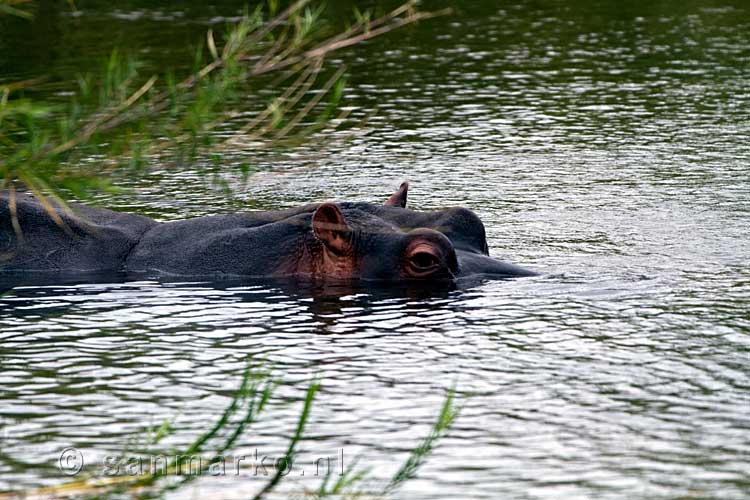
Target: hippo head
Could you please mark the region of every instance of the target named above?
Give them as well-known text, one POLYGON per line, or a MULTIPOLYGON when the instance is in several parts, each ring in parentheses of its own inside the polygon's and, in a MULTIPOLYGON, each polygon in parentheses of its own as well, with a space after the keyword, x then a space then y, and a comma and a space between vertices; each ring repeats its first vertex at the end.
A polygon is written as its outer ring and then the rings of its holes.
POLYGON ((463 207, 426 212, 407 209, 408 184, 404 183, 384 204, 353 202, 312 204, 280 211, 225 214, 161 223, 136 215, 83 206, 74 206, 87 221, 86 227, 79 226, 79 220, 60 210, 56 213, 75 234, 64 230, 49 216, 48 209, 29 195, 0 193, 0 252, 11 255, 2 264, 0 272, 67 272, 112 271, 163 276, 307 277, 343 280, 413 281, 431 283, 479 275, 500 278, 534 275, 530 271, 490 258, 483 224, 473 212, 463 207), (9 220, 13 204, 23 227, 23 241, 9 220))
POLYGON ((312 216, 311 227, 315 239, 309 247, 314 269, 310 269, 314 274, 343 279, 356 278, 393 281, 415 279, 427 280, 434 279, 454 279, 459 269, 455 249, 450 239, 438 231, 428 228, 416 228, 404 231, 386 220, 358 208, 342 208, 332 202, 319 205, 312 216))
POLYGON ((363 203, 324 203, 315 207, 311 216, 305 254, 308 258, 296 259, 293 274, 319 275, 332 278, 398 281, 405 280, 451 280, 470 275, 488 275, 499 278, 530 276, 536 274, 520 267, 500 262, 489 257, 483 224, 473 212, 464 208, 453 208, 432 212, 415 211, 406 208, 408 186, 406 182, 382 205, 363 203))

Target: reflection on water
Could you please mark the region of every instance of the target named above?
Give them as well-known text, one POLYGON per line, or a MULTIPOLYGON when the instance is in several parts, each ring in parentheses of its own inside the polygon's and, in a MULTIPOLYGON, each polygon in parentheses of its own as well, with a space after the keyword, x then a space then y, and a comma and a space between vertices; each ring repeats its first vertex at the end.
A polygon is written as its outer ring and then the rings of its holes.
MULTIPOLYGON (((325 381, 303 453, 318 456, 340 450, 376 467, 376 477, 386 479, 432 422, 444 388, 456 381, 464 400, 460 421, 404 496, 442 497, 447 489, 460 496, 470 477, 472 495, 490 498, 500 489, 521 492, 532 488, 549 497, 583 494, 673 491, 694 483, 739 494, 747 471, 748 341, 742 330, 743 295, 708 303, 693 296, 675 297, 673 282, 577 283, 562 277, 498 282, 426 296, 423 290, 312 289, 285 284, 128 282, 15 288, 1 299, 3 414, 6 436, 3 446, 5 487, 55 482, 56 473, 45 468, 65 446, 76 445, 96 465, 107 454, 120 452, 124 441, 175 414, 179 433, 163 447, 187 442, 204 429, 236 386, 247 356, 268 360, 291 385, 278 393, 294 401, 301 398, 311 374, 320 374, 325 381), (723 310, 728 319, 716 321, 712 309, 723 310)), ((257 449, 279 454, 296 421, 299 405, 272 409, 274 415, 244 439, 238 454, 257 449)), ((217 478, 202 487, 236 493, 258 482, 217 478)))
MULTIPOLYGON (((685 2, 472 2, 450 18, 435 20, 340 55, 352 68, 347 103, 363 118, 377 105, 380 111, 348 140, 259 159, 263 171, 242 188, 233 207, 275 208, 331 198, 381 202, 405 177, 413 181, 410 202, 415 209, 467 205, 485 220, 492 255, 545 272, 538 278, 464 284, 445 290, 305 286, 287 282, 171 283, 104 277, 86 284, 18 285, 0 295, 0 489, 21 488, 62 482, 53 464, 62 447, 73 445, 86 452, 92 463, 164 418, 177 416, 178 433, 163 444, 164 449, 185 443, 207 427, 235 390, 247 357, 267 359, 288 383, 279 389, 271 417, 242 439, 238 453, 259 449, 279 454, 292 430, 310 377, 319 373, 325 382, 304 444, 306 453, 355 456, 379 478, 389 478, 433 421, 446 389, 456 382, 464 405, 458 422, 417 477, 398 494, 403 498, 747 498, 750 473, 750 315, 750 270, 750 192, 748 132, 750 12, 742 2, 693 1, 685 2)), ((93 47, 86 58, 107 46, 82 43, 102 35, 73 27, 106 25, 138 46, 152 35, 165 42, 162 52, 145 54, 154 65, 177 50, 167 35, 202 32, 214 16, 235 16, 237 8, 224 3, 175 15, 125 3, 47 18, 61 39, 93 47)), ((228 210, 225 199, 181 171, 160 171, 139 184, 139 197, 104 200, 107 204, 170 219, 228 210)), ((6 51, 0 60, 18 75, 33 73, 47 60, 61 76, 73 73, 77 54, 13 59, 6 51)), ((203 478, 185 491, 239 498, 260 483, 253 479, 203 478)), ((296 478, 286 488, 316 485, 315 478, 296 478)))

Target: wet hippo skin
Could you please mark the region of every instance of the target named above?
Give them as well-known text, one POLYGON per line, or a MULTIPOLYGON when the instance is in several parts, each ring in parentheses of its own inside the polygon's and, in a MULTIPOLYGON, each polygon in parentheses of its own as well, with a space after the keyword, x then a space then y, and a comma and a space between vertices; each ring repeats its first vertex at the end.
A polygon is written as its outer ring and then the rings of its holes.
POLYGON ((142 216, 80 205, 73 205, 76 214, 68 214, 61 210, 55 210, 64 226, 58 225, 50 216, 43 206, 32 196, 15 192, 16 218, 18 227, 14 229, 9 192, 0 193, 0 271, 83 271, 120 270, 129 254, 144 234, 159 223, 142 216), (16 229, 20 229, 20 240, 16 229))
POLYGON ((489 257, 483 224, 473 212, 464 208, 452 208, 423 213, 406 208, 408 184, 404 183, 383 205, 359 202, 319 203, 282 211, 252 212, 211 216, 161 223, 142 216, 73 204, 74 215, 55 209, 60 219, 56 222, 39 202, 29 195, 16 193, 14 203, 9 192, 0 194, 0 272, 117 271, 179 276, 208 276, 286 277, 399 281, 404 280, 448 280, 471 275, 483 275, 499 278, 533 276, 533 272, 489 257))

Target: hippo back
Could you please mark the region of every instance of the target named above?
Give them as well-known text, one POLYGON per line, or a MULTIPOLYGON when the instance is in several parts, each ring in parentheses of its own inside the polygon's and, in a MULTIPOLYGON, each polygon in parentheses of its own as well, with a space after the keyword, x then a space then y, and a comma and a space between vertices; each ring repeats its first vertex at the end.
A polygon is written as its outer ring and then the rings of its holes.
POLYGON ((302 241, 309 229, 311 213, 305 208, 286 211, 254 212, 208 216, 163 223, 147 231, 127 258, 125 266, 126 271, 173 275, 217 275, 268 276, 276 274, 283 267, 285 262, 296 257, 301 250, 302 241))
POLYGON ((73 216, 58 208, 54 209, 63 221, 63 226, 58 225, 42 205, 32 196, 22 193, 16 193, 16 214, 21 233, 20 240, 13 226, 8 191, 0 194, 0 272, 27 271, 117 271, 122 269, 126 257, 145 232, 158 223, 150 219, 136 215, 72 204, 73 216))

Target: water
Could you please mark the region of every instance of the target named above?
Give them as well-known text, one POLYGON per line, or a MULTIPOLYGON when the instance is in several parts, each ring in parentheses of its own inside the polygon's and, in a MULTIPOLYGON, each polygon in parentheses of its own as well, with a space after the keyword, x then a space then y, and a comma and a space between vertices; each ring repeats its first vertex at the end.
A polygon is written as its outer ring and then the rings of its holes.
MULTIPOLYGON (((324 380, 301 451, 304 460, 343 453, 346 466, 356 455, 375 481, 388 479, 431 427, 448 387, 457 384, 461 416, 413 481, 397 492, 396 498, 632 499, 746 498, 750 497, 750 272, 746 266, 750 252, 750 142, 750 11, 743 2, 699 0, 687 2, 473 2, 452 16, 420 24, 336 56, 349 65, 350 82, 345 101, 357 118, 379 111, 347 139, 259 159, 263 169, 241 188, 232 205, 194 176, 178 170, 163 170, 138 183, 139 196, 103 199, 106 204, 168 220, 248 206, 269 209, 328 199, 382 201, 405 177, 411 180, 410 205, 421 210, 460 204, 476 210, 486 224, 491 254, 544 273, 538 278, 490 282, 429 294, 412 289, 308 289, 288 283, 171 283, 119 281, 19 286, 0 296, 0 418, 4 435, 0 449, 0 489, 15 490, 65 482, 55 464, 63 447, 76 446, 93 465, 170 416, 179 430, 159 446, 183 446, 211 425, 236 389, 248 356, 267 360, 288 384, 280 387, 265 418, 241 439, 236 454, 282 454, 310 380, 316 373, 324 380)), ((185 39, 240 11, 229 2, 167 10, 124 4, 93 3, 74 17, 58 6, 45 12, 36 35, 18 41, 18 52, 1 51, 2 78, 15 79, 49 70, 64 80, 111 48, 112 40, 129 40, 154 67, 166 60, 181 64, 185 39), (64 42, 48 48, 45 36, 64 42)), ((170 497, 244 498, 262 483, 248 473, 240 477, 203 477, 170 497)), ((314 487, 320 479, 308 473, 284 482, 283 493, 314 487)), ((0 46, 9 46, 10 30, 0 35, 0 46)))

